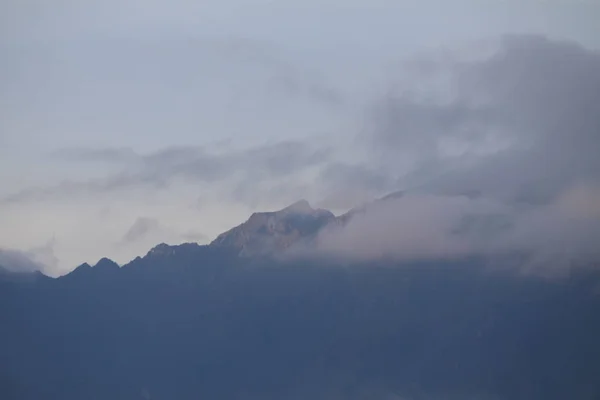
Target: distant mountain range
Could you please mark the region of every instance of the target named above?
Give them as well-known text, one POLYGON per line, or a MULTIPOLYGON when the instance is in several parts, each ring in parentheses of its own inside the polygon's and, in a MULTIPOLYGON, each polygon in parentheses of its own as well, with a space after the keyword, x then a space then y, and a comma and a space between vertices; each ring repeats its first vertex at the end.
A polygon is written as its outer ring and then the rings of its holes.
POLYGON ((276 257, 301 245, 309 249, 321 231, 340 228, 379 203, 403 196, 399 192, 336 217, 327 210, 315 210, 304 200, 278 211, 253 214, 247 221, 218 236, 211 244, 159 245, 121 267, 105 257, 93 266, 86 263, 56 280, 39 273, 14 273, 0 267, 0 400, 102 399, 127 400, 258 399, 262 400, 331 399, 408 400, 466 399, 515 400, 597 400, 600 394, 600 273, 594 268, 572 270, 567 276, 547 278, 497 266, 518 264, 520 255, 492 260, 479 256, 405 262, 383 259, 347 263, 329 257, 276 257))
MULTIPOLYGON (((364 213, 370 208, 384 202, 400 198, 404 193, 395 192, 373 202, 354 208, 339 216, 335 216, 331 211, 323 209, 315 209, 305 200, 300 200, 278 211, 262 212, 254 212, 247 221, 219 235, 208 246, 230 252, 241 257, 265 257, 281 254, 297 246, 314 246, 318 234, 323 231, 344 226, 355 216, 364 213)), ((80 274, 87 270, 106 270, 119 268, 117 263, 104 257, 93 267, 85 263, 76 268, 72 273, 80 274)), ((195 247, 194 243, 172 246, 162 243, 151 249, 148 255, 167 254, 174 254, 177 248, 188 247, 195 247)))
POLYGON ((365 213, 367 209, 383 202, 400 198, 404 192, 395 192, 373 202, 353 209, 337 217, 330 210, 318 209, 313 209, 306 200, 301 200, 281 210, 273 212, 259 212, 252 214, 247 221, 219 235, 210 245, 234 248, 242 256, 250 256, 274 254, 290 249, 299 244, 306 245, 314 244, 316 237, 321 231, 346 225, 354 216, 365 213))

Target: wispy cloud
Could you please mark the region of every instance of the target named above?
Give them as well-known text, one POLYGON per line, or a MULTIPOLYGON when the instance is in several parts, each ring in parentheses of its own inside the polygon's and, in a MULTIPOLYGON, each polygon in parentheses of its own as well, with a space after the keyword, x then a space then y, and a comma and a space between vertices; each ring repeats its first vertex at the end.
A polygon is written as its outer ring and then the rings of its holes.
POLYGON ((171 147, 150 154, 142 155, 128 149, 66 149, 55 153, 54 157, 63 157, 66 161, 87 162, 91 161, 115 164, 120 168, 119 172, 109 176, 81 181, 66 181, 54 186, 31 188, 9 195, 1 200, 5 203, 16 202, 39 201, 54 197, 64 197, 100 194, 113 191, 144 187, 165 188, 178 179, 194 183, 209 183, 237 177, 238 185, 243 185, 247 182, 257 185, 266 180, 291 176, 311 167, 326 163, 331 155, 331 148, 315 148, 307 143, 287 141, 256 147, 241 151, 234 151, 220 154, 210 153, 201 147, 171 147))
MULTIPOLYGON (((338 210, 348 208, 388 192, 403 189, 409 196, 358 218, 342 235, 326 239, 330 249, 381 252, 402 250, 403 254, 442 256, 489 249, 518 249, 522 243, 541 254, 563 236, 571 252, 588 253, 588 239, 596 234, 597 219, 562 217, 563 201, 570 198, 595 199, 596 188, 600 187, 600 161, 596 154, 600 144, 600 54, 571 42, 557 41, 540 36, 514 35, 498 39, 487 51, 476 54, 434 54, 419 61, 427 65, 426 76, 416 76, 410 88, 400 84, 385 93, 358 119, 363 125, 336 138, 342 141, 332 146, 333 140, 284 139, 253 147, 234 141, 218 149, 207 146, 161 146, 158 150, 142 152, 128 147, 95 146, 67 148, 53 153, 53 162, 74 170, 99 165, 106 175, 65 180, 61 183, 26 187, 0 198, 2 206, 36 206, 54 200, 112 199, 134 193, 168 193, 173 187, 202 188, 202 192, 182 188, 190 203, 204 195, 209 203, 243 204, 249 211, 305 198, 316 204, 338 210), (490 241, 485 240, 472 229, 487 229, 499 220, 511 222, 490 241), (371 232, 361 245, 354 243, 363 232, 371 232), (474 211, 478 222, 464 223, 474 211), (460 236, 455 231, 468 227, 460 236), (374 234, 379 226, 383 236, 374 234)), ((280 65, 257 50, 233 45, 233 54, 251 63, 280 65)), ((150 219, 121 228, 116 237, 141 237, 154 226, 150 219)), ((311 90, 311 78, 301 79, 302 84, 290 84, 286 96, 297 90, 311 90)), ((156 210, 140 217, 164 221, 156 210)), ((197 232, 186 224, 185 229, 170 236, 180 238, 187 232, 197 232)))
POLYGON ((122 239, 122 243, 126 244, 137 241, 145 236, 152 231, 159 229, 160 225, 157 219, 152 218, 144 217, 138 217, 133 224, 125 234, 122 239))
POLYGON ((47 273, 52 271, 57 266, 58 260, 54 253, 54 246, 55 240, 53 239, 42 246, 35 247, 24 251, 13 249, 6 249, 0 248, 0 267, 7 269, 8 271, 19 272, 30 272, 39 271, 47 273))

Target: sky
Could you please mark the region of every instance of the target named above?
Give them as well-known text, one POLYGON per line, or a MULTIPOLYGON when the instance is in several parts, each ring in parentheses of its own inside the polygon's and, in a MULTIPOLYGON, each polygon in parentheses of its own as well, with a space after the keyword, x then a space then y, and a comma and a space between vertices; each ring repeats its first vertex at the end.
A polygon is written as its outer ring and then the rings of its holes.
MULTIPOLYGON (((422 224, 440 210, 443 227, 465 201, 454 198, 468 192, 483 195, 486 210, 510 207, 524 203, 529 206, 511 236, 501 241, 507 246, 518 240, 538 243, 542 234, 570 222, 564 234, 579 245, 595 235, 600 171, 596 155, 600 142, 600 2, 589 0, 464 0, 454 1, 226 0, 216 1, 102 0, 75 1, 7 0, 0 3, 0 251, 0 261, 16 265, 41 265, 44 272, 56 276, 106 256, 124 264, 159 243, 209 242, 220 233, 245 220, 253 211, 279 209, 302 198, 338 213, 392 191, 408 189, 425 196, 425 200, 400 204, 405 213, 415 204, 418 213, 399 214, 397 225, 423 225, 422 239, 435 236, 436 249, 453 252, 465 245, 436 240, 437 225, 422 224), (403 216, 423 216, 406 222, 403 216)), ((565 243, 565 236, 556 234, 543 243, 565 243)), ((349 248, 336 237, 329 248, 349 248)))

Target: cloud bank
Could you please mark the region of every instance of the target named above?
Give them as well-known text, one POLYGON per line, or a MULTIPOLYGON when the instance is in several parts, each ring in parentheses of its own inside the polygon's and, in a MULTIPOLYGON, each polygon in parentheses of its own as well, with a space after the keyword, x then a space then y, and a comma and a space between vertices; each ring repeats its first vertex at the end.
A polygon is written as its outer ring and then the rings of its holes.
POLYGON ((459 255, 523 251, 533 253, 537 264, 589 262, 600 255, 597 244, 600 239, 600 159, 597 154, 600 144, 600 53, 587 50, 573 43, 552 41, 540 36, 505 36, 492 54, 470 60, 429 58, 425 78, 443 80, 444 91, 420 93, 393 93, 378 104, 373 113, 372 128, 362 138, 372 153, 373 165, 387 173, 378 179, 395 180, 408 193, 404 197, 374 204, 339 231, 325 233, 320 241, 324 251, 363 258, 384 255, 406 258, 449 257, 459 255))
MULTIPOLYGON (((251 211, 280 208, 301 198, 338 212, 393 191, 403 190, 407 196, 374 205, 333 236, 321 238, 323 250, 354 255, 358 257, 392 254, 410 258, 455 256, 475 252, 532 251, 543 260, 551 258, 595 257, 594 244, 598 235, 598 219, 593 206, 598 200, 600 174, 600 53, 573 43, 532 35, 508 35, 470 52, 432 52, 397 68, 398 82, 391 81, 358 118, 358 126, 333 140, 318 139, 314 136, 266 142, 253 147, 230 141, 219 146, 171 145, 144 153, 129 147, 80 147, 63 149, 53 153, 51 159, 70 172, 94 167, 106 174, 85 178, 71 178, 56 184, 32 186, 3 195, 0 202, 7 215, 42 204, 54 204, 53 218, 68 212, 63 204, 88 203, 110 210, 113 203, 153 202, 156 206, 133 213, 120 210, 111 234, 121 238, 119 249, 125 248, 125 243, 141 245, 152 238, 199 238, 206 241, 242 220, 251 211), (169 224, 170 217, 186 223, 169 224), (165 222, 169 229, 157 225, 157 221, 165 222)), ((89 240, 88 248, 97 246, 100 233, 89 240)), ((331 105, 344 103, 336 100, 331 88, 331 105)), ((257 62, 267 63, 268 54, 260 56, 257 62)))

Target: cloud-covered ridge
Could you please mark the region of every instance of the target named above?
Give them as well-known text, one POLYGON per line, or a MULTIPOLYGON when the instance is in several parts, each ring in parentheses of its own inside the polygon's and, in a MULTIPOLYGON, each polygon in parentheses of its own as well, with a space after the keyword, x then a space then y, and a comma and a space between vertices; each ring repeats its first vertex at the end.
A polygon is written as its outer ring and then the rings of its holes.
POLYGON ((443 76, 444 90, 424 93, 395 93, 387 97, 375 108, 370 131, 362 137, 373 154, 373 165, 393 176, 394 170, 401 171, 395 176, 408 195, 395 199, 375 203, 354 217, 344 228, 323 232, 320 245, 324 252, 360 259, 387 256, 405 259, 527 252, 535 264, 569 265, 597 259, 600 255, 596 244, 600 236, 600 158, 596 155, 600 145, 600 54, 567 42, 559 42, 536 36, 505 36, 492 54, 469 60, 430 60, 430 74, 443 76))

